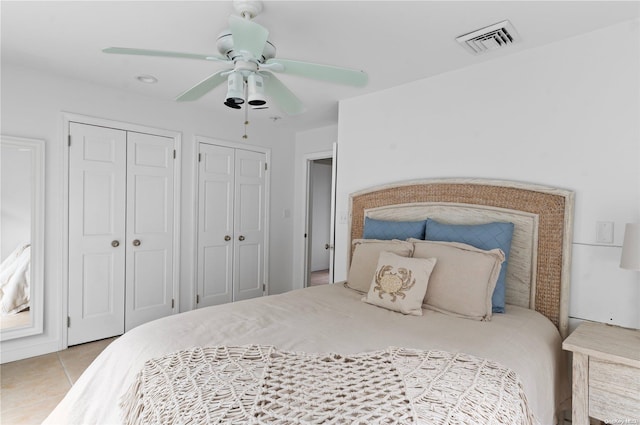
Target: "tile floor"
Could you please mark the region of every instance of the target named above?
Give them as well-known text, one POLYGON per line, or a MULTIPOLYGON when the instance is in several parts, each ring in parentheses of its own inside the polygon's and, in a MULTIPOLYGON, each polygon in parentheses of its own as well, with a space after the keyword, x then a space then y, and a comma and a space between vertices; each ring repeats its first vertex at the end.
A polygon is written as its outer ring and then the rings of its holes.
POLYGON ((0 398, 0 423, 4 425, 40 424, 59 402, 88 366, 103 349, 112 342, 114 338, 102 340, 71 347, 67 350, 27 359, 21 360, 0 365, 0 379, 1 383, 0 398))

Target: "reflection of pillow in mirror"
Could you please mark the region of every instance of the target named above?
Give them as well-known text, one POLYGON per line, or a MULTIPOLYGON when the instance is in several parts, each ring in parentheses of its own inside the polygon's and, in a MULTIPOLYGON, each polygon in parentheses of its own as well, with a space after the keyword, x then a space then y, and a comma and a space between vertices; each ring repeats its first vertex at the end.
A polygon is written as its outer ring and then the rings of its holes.
POLYGON ((453 224, 443 224, 431 219, 427 219, 426 226, 425 240, 433 241, 458 242, 467 244, 483 250, 488 250, 499 248, 504 252, 505 260, 501 267, 500 273, 492 297, 492 311, 495 313, 504 313, 505 303, 506 281, 506 275, 510 249, 514 228, 514 224, 509 222, 495 222, 475 225, 453 224))
POLYGON ((357 239, 353 241, 354 249, 347 281, 347 286, 353 289, 363 293, 368 291, 375 273, 379 256, 381 252, 386 251, 394 253, 404 257, 410 257, 413 251, 413 244, 405 241, 395 241, 364 239, 357 239))
POLYGON ((431 275, 424 302, 426 306, 431 309, 461 317, 479 320, 490 320, 492 312, 492 296, 499 274, 501 265, 504 260, 504 253, 499 249, 485 251, 466 244, 451 242, 437 242, 413 240, 415 246, 413 258, 437 258, 437 263, 431 275))
POLYGON ((404 240, 411 238, 424 239, 425 231, 425 221, 395 221, 381 220, 365 217, 363 233, 363 238, 366 239, 393 240, 393 239, 404 240))
POLYGON ((367 294, 362 300, 367 303, 409 315, 422 315, 422 304, 427 289, 429 278, 436 262, 433 258, 426 259, 422 258, 407 258, 388 252, 381 252, 379 258, 375 274, 367 294))

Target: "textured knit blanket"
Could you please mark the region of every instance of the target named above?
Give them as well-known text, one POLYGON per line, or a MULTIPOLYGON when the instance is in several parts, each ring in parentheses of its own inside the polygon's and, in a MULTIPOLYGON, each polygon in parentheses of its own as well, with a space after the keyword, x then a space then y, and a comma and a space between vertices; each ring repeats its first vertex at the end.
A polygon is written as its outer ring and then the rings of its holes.
POLYGON ((123 420, 126 424, 439 424, 537 424, 528 406, 520 380, 516 373, 492 361, 465 354, 398 348, 350 355, 301 353, 280 351, 271 346, 250 345, 195 348, 174 353, 147 362, 121 400, 123 420))

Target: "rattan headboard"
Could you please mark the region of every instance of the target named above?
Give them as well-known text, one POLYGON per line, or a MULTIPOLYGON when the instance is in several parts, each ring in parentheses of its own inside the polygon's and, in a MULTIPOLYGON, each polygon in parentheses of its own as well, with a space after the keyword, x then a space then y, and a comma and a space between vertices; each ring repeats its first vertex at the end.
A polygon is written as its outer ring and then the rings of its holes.
POLYGON ((396 183, 356 192, 351 195, 351 240, 363 237, 364 216, 399 220, 424 218, 429 217, 443 222, 476 224, 493 221, 514 221, 515 228, 507 274, 507 303, 519 305, 534 309, 549 318, 556 326, 563 337, 568 336, 568 314, 574 195, 572 191, 544 186, 508 181, 473 179, 437 179, 396 183))

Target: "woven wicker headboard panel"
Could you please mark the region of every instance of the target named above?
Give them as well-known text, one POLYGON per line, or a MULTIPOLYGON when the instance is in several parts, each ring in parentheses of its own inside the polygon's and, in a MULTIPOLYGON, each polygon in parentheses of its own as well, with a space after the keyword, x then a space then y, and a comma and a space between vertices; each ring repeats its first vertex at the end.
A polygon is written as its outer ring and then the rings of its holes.
MULTIPOLYGON (((535 269, 531 274, 532 278, 531 287, 535 292, 529 305, 548 318, 556 325, 564 338, 568 333, 568 313, 574 193, 567 190, 515 182, 477 179, 439 179, 433 180, 414 181, 383 186, 351 194, 351 240, 361 238, 363 234, 364 217, 367 211, 376 210, 379 218, 384 217, 384 206, 411 204, 434 204, 442 205, 453 204, 467 204, 471 209, 475 205, 510 210, 522 211, 524 216, 535 217, 537 232, 530 232, 531 243, 535 244, 532 264, 535 269)), ((484 221, 476 215, 468 224, 473 224, 484 221)), ((433 218, 442 220, 442 212, 433 218)), ((513 302, 526 307, 527 302, 513 302)), ((515 287, 507 290, 523 292, 515 287)), ((459 218, 452 221, 457 223, 464 222, 459 218)), ((511 284, 507 280, 507 289, 511 284)), ((484 208, 490 212, 492 208, 484 208)), ((488 220, 493 217, 489 213, 488 220)))

